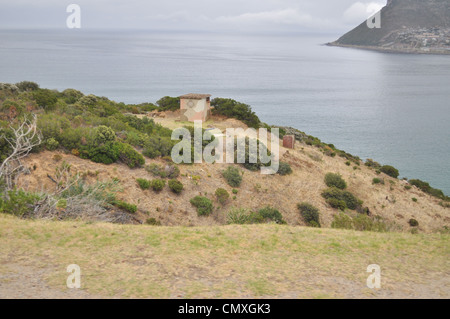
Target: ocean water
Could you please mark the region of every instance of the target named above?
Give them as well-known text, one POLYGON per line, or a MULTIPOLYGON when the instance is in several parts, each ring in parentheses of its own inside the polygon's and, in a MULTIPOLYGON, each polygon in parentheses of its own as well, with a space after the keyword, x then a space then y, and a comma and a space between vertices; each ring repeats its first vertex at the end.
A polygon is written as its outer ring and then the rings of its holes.
POLYGON ((145 31, 94 31, 81 29, 56 31, 23 31, 0 30, 0 82, 36 81, 43 87, 58 89, 72 88, 128 103, 154 102, 164 95, 176 96, 192 92, 211 94, 215 97, 229 97, 249 104, 264 122, 295 127, 362 158, 371 158, 383 164, 390 164, 399 169, 401 177, 422 179, 450 195, 450 56, 391 54, 344 48, 329 47, 320 45, 338 38, 339 34, 323 35, 242 35, 195 33, 168 33, 145 31))

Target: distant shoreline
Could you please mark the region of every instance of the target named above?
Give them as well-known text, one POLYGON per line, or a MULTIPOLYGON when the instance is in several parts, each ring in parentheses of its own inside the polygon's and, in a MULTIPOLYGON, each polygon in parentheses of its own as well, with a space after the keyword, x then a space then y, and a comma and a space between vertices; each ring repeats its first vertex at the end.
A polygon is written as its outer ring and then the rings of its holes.
POLYGON ((325 43, 326 46, 339 47, 350 48, 375 51, 389 53, 397 53, 410 54, 433 55, 450 55, 450 50, 446 51, 442 50, 436 51, 431 51, 433 50, 428 51, 415 49, 403 49, 387 48, 376 46, 353 45, 341 44, 335 42, 331 42, 329 43, 325 43))

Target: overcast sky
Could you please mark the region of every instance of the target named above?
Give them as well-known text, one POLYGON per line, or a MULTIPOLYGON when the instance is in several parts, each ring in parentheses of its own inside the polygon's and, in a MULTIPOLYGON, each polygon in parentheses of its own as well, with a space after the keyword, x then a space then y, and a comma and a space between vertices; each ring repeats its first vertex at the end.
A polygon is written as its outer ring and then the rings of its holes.
POLYGON ((136 29, 230 31, 254 31, 269 32, 273 31, 306 32, 316 31, 321 32, 339 31, 352 28, 377 11, 386 4, 386 0, 357 1, 353 0, 157 0, 39 0, 0 0, 0 28, 65 28, 67 16, 66 8, 70 3, 78 4, 81 9, 81 29, 96 29, 100 28, 111 29, 136 29))

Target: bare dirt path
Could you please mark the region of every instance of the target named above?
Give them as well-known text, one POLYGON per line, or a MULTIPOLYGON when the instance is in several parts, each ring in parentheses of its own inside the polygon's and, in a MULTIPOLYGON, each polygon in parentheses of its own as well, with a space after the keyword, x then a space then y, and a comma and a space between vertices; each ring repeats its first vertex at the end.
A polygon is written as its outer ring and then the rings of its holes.
POLYGON ((2 265, 8 270, 6 272, 0 273, 0 298, 5 299, 84 299, 101 298, 98 296, 94 296, 81 289, 71 289, 67 288, 63 290, 51 287, 47 283, 45 279, 53 270, 50 268, 39 268, 30 266, 26 266, 18 264, 10 264, 6 265, 2 265))

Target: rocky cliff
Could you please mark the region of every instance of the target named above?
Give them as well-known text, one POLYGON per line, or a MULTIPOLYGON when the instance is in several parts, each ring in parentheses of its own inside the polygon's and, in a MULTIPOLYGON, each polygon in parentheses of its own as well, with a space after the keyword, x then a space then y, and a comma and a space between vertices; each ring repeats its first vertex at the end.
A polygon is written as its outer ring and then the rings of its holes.
POLYGON ((389 0, 386 5, 381 11, 381 28, 369 28, 365 21, 354 29, 344 35, 336 41, 329 44, 336 46, 347 46, 398 52, 450 54, 450 0, 389 0))

